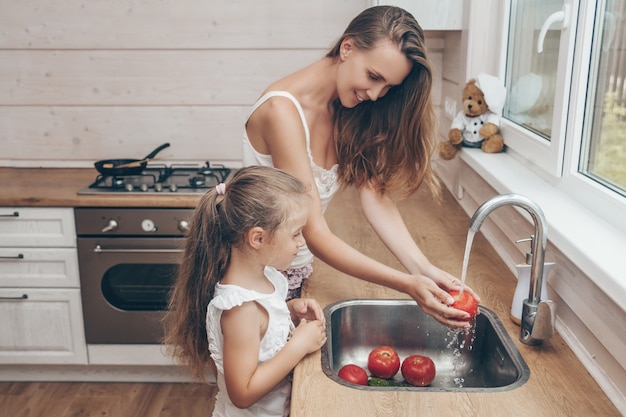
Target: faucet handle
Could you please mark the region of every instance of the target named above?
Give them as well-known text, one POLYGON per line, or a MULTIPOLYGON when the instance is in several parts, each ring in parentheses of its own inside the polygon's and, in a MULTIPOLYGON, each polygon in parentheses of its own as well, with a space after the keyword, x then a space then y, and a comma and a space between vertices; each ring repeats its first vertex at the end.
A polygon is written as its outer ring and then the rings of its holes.
POLYGON ((532 235, 527 238, 525 238, 519 239, 514 242, 519 243, 520 243, 528 241, 531 242, 531 249, 532 247, 532 243, 534 239, 534 235, 532 235))
POLYGON ((549 338, 553 335, 554 331, 556 316, 556 303, 551 300, 542 300, 538 305, 531 334, 531 338, 539 340, 545 340, 549 338))
POLYGON ((530 242, 530 250, 526 253, 525 258, 526 264, 530 265, 531 263, 532 265, 533 251, 533 244, 535 236, 531 235, 530 237, 521 239, 515 241, 515 243, 530 242))

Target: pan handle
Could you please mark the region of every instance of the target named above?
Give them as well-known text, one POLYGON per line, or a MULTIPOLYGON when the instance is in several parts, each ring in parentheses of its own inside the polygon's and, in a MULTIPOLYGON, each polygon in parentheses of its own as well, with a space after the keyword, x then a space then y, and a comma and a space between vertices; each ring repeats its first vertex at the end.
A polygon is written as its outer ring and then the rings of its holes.
POLYGON ((170 146, 170 143, 165 143, 152 151, 152 152, 145 157, 144 160, 152 159, 153 158, 161 151, 166 148, 170 146))

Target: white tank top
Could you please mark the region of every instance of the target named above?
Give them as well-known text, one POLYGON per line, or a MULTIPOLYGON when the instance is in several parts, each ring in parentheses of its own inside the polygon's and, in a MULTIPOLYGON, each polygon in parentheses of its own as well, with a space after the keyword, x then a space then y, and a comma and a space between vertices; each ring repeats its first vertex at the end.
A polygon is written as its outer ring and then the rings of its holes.
MULTIPOLYGON (((300 116, 305 133, 307 151, 313 175, 320 198, 323 212, 325 212, 330 201, 339 188, 337 169, 338 170, 337 164, 327 170, 315 164, 310 149, 310 135, 309 128, 304 113, 300 104, 292 94, 284 91, 270 91, 261 97, 254 105, 249 113, 248 118, 252 115, 257 108, 270 98, 278 96, 287 98, 292 101, 300 116)), ((243 144, 243 166, 260 165, 274 167, 271 155, 267 155, 257 152, 252 146, 244 127, 243 144)), ((298 255, 291 265, 291 268, 300 268, 312 262, 313 256, 306 246, 299 249, 298 255)))
POLYGON ((239 409, 234 406, 227 393, 224 377, 223 346, 224 341, 221 329, 221 319, 222 313, 244 303, 253 301, 259 304, 267 311, 269 318, 268 327, 261 341, 258 362, 262 363, 271 359, 283 348, 292 335, 295 327, 291 319, 291 315, 285 301, 287 294, 287 281, 282 273, 271 267, 265 267, 264 274, 274 287, 274 292, 270 294, 261 293, 234 285, 216 284, 214 296, 207 309, 206 320, 207 337, 211 356, 217 368, 217 384, 219 389, 212 417, 281 417, 288 413, 289 400, 291 391, 291 383, 288 377, 284 379, 266 395, 248 409, 239 409))

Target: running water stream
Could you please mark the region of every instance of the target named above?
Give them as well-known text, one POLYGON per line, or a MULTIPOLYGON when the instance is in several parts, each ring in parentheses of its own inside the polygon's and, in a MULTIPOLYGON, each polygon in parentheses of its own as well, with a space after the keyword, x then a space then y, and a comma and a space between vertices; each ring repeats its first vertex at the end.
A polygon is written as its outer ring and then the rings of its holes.
MULTIPOLYGON (((464 368, 465 364, 463 357, 463 351, 466 349, 470 351, 473 349, 473 341, 474 343, 476 329, 474 324, 470 330, 462 330, 458 329, 449 331, 447 335, 451 338, 448 345, 448 349, 452 349, 454 358, 453 367, 455 374, 459 371, 464 368)), ((470 254, 475 232, 469 229, 468 231, 461 275, 461 287, 460 292, 463 293, 465 285, 470 254)), ((461 388, 465 382, 463 377, 457 375, 454 379, 454 383, 461 388)))
POLYGON ((469 229, 468 232, 464 256, 462 269, 461 276, 461 287, 460 292, 463 293, 467 274, 467 270, 469 261, 469 257, 475 232, 469 229))

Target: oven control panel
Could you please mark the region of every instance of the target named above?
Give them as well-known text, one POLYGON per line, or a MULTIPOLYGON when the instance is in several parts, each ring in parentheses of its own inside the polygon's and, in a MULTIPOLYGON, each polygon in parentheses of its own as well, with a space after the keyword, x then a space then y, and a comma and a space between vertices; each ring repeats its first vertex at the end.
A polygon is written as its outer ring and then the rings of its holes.
POLYGON ((194 209, 176 208, 92 208, 83 207, 74 209, 77 235, 84 236, 184 236, 193 215, 194 209))

